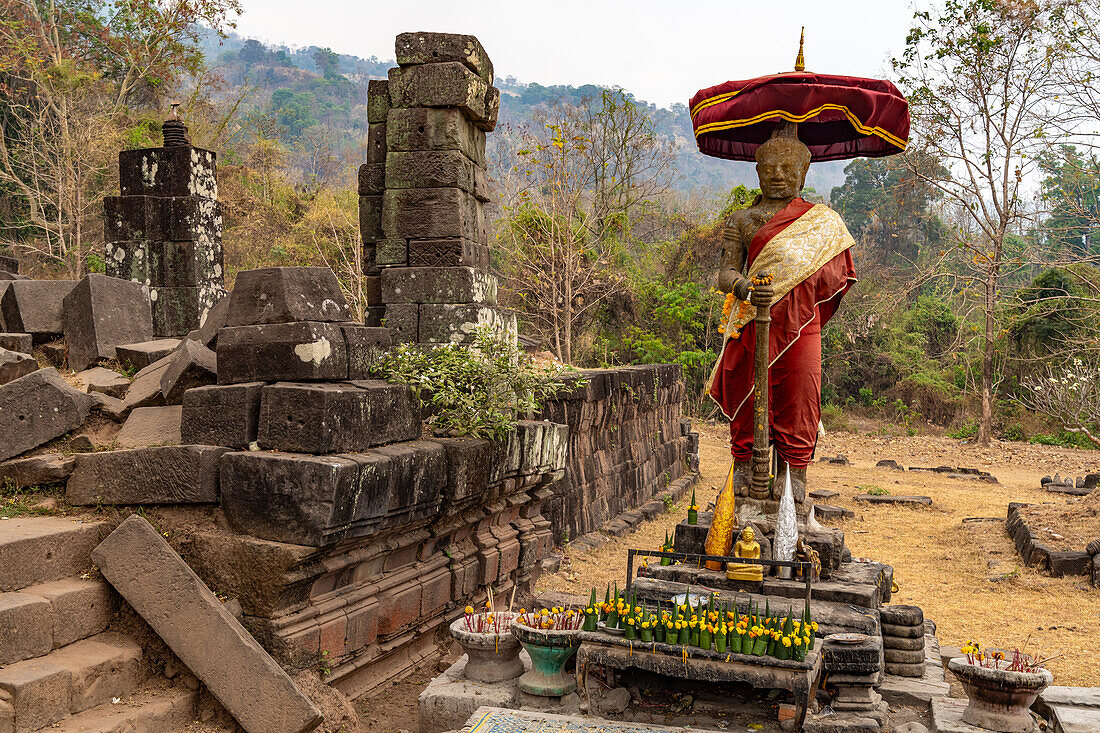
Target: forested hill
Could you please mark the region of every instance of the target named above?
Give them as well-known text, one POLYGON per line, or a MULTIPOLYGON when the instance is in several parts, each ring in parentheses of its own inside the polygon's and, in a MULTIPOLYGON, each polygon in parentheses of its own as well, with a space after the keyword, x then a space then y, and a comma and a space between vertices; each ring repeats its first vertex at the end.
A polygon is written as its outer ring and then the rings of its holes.
MULTIPOLYGON (((249 113, 269 113, 283 142, 291 143, 311 126, 319 125, 337 136, 337 148, 347 151, 360 147, 365 134, 365 98, 368 79, 386 79, 388 69, 395 65, 388 48, 381 59, 373 55, 368 58, 334 52, 314 46, 304 47, 268 45, 233 34, 221 41, 211 33, 202 42, 208 65, 214 66, 233 88, 247 83, 256 90, 248 96, 249 113)), ((659 133, 678 143, 676 190, 686 191, 699 188, 723 192, 738 184, 756 186, 756 177, 751 164, 719 160, 701 155, 695 147, 687 104, 674 104, 670 110, 636 100, 652 110, 659 133)), ((600 88, 594 85, 575 86, 525 83, 506 75, 495 80, 502 93, 500 120, 502 124, 519 125, 531 123, 534 112, 540 107, 558 102, 576 103, 599 94, 600 88)), ((806 184, 827 199, 829 192, 844 181, 843 163, 814 164, 806 184)), ((695 90, 685 90, 685 99, 695 90)))

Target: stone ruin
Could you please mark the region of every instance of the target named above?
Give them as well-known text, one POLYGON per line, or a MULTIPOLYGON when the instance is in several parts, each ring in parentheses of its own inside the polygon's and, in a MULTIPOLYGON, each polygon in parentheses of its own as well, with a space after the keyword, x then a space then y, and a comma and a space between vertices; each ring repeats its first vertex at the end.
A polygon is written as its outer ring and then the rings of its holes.
POLYGON ((35 281, 19 275, 16 262, 0 257, 0 483, 16 487, 61 486, 69 516, 15 516, 0 524, 0 731, 172 730, 196 719, 237 723, 248 731, 306 731, 319 723, 317 676, 354 699, 438 656, 448 623, 487 594, 526 596, 561 540, 633 520, 637 507, 684 494, 697 477, 698 436, 681 416, 683 388, 679 366, 659 365, 592 371, 572 382, 502 441, 424 435, 421 410, 408 388, 371 379, 371 366, 392 343, 465 344, 478 323, 515 335, 515 318, 496 307, 484 219, 484 143, 500 102, 487 56, 473 37, 407 33, 398 38, 398 70, 370 87, 370 155, 360 175, 364 259, 370 294, 366 323, 353 322, 335 276, 327 268, 269 268, 238 273, 233 291, 224 296, 214 153, 189 146, 182 124, 166 123, 164 147, 120 153, 121 196, 105 201, 106 272, 75 281, 35 281), (54 364, 41 369, 32 351, 54 364))

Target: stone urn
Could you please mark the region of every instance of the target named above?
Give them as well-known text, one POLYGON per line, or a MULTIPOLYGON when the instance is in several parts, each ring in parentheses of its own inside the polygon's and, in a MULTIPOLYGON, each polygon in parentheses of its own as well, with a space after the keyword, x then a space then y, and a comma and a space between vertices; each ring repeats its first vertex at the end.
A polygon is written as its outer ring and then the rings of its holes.
POLYGON ((964 656, 950 659, 948 666, 963 686, 969 698, 969 702, 962 716, 963 721, 978 727, 1004 733, 1030 733, 1038 729, 1028 710, 1039 693, 1053 682, 1052 673, 1041 667, 1032 672, 1010 671, 1008 661, 995 661, 996 667, 986 667, 970 663, 964 656))
POLYGON ((467 678, 475 681, 491 683, 512 679, 523 673, 525 667, 519 656, 521 645, 509 628, 516 613, 497 613, 499 626, 503 631, 496 633, 489 633, 470 631, 467 627, 467 617, 463 616, 455 620, 450 626, 450 634, 461 646, 468 657, 464 673, 467 678))
POLYGON ((512 632, 529 654, 532 662, 532 668, 519 679, 517 684, 520 690, 534 695, 546 697, 562 697, 574 691, 577 686, 575 678, 564 671, 564 666, 576 652, 580 644, 579 630, 540 630, 522 624, 519 620, 514 620, 512 627, 512 632))

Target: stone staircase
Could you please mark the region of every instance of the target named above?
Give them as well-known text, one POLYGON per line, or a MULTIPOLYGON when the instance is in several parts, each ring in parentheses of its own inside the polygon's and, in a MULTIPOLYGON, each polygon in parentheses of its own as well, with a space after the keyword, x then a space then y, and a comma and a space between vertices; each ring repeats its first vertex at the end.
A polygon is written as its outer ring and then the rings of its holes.
POLYGON ((107 530, 103 522, 79 522, 64 518, 33 517, 6 520, 0 523, 0 733, 20 733, 41 730, 96 733, 149 733, 170 731, 194 721, 199 693, 151 675, 139 645, 127 635, 107 630, 121 599, 107 583, 95 577, 90 554, 107 530))

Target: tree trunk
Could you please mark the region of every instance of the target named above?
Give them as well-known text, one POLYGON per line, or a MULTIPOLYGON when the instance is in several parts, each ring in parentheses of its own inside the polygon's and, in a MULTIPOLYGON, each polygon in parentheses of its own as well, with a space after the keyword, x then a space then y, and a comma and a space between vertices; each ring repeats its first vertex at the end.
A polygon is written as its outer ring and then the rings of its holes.
POLYGON ((996 294, 997 274, 995 269, 991 266, 987 279, 984 309, 984 340, 981 361, 981 412, 979 422, 978 442, 984 446, 988 446, 992 438, 993 378, 995 334, 994 309, 996 304, 996 294))

